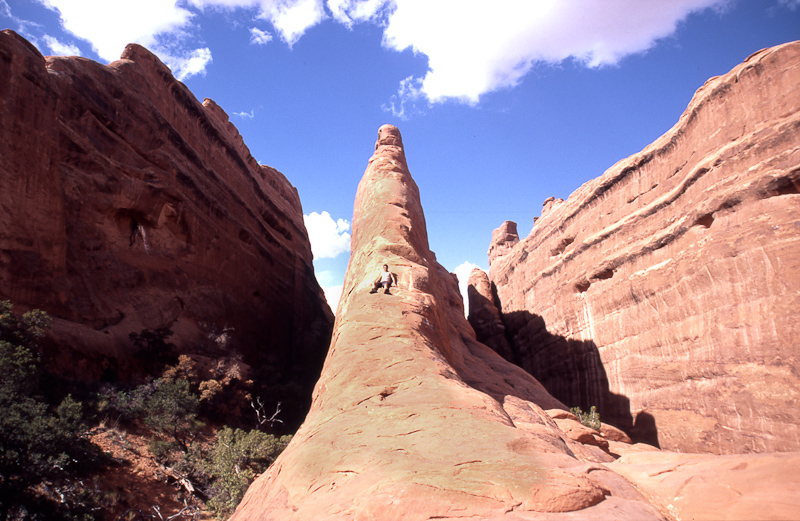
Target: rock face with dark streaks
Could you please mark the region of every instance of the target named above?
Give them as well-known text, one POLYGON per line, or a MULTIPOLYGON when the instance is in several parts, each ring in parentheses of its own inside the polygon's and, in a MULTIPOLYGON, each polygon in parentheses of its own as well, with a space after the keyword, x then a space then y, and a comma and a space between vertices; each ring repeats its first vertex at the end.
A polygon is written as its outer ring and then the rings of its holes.
POLYGON ((389 124, 380 128, 375 151, 357 191, 353 223, 352 252, 330 348, 307 420, 272 467, 253 483, 232 520, 382 520, 472 519, 491 520, 574 519, 665 519, 626 481, 600 463, 613 460, 604 435, 588 433, 535 379, 476 340, 465 316, 455 277, 441 267, 430 250, 417 188, 408 171, 399 130, 389 124), (399 279, 391 294, 370 293, 371 284, 385 262, 399 279), (578 434, 571 436, 560 429, 553 416, 578 434))
POLYGON ((600 177, 581 186, 564 202, 549 200, 529 236, 508 249, 508 222, 496 231, 490 251, 503 250, 503 256, 490 253, 490 279, 495 285, 516 359, 554 395, 569 406, 598 406, 602 419, 663 448, 692 452, 737 453, 800 450, 800 411, 794 404, 800 395, 800 93, 800 41, 757 52, 726 75, 709 80, 697 93, 676 125, 642 152, 619 162, 600 177))
POLYGON ((256 162, 222 109, 208 99, 201 105, 155 56, 136 44, 126 47, 121 59, 106 66, 81 58, 43 57, 28 42, 9 30, 0 34, 0 297, 26 308, 39 307, 55 317, 52 334, 61 346, 70 347, 52 354, 50 361, 66 374, 88 379, 130 373, 136 347, 128 335, 167 328, 174 333, 166 339, 181 351, 211 356, 243 354, 248 362, 270 365, 288 379, 298 379, 310 387, 317 375, 329 338, 332 316, 314 276, 311 252, 297 191, 281 173, 256 162))

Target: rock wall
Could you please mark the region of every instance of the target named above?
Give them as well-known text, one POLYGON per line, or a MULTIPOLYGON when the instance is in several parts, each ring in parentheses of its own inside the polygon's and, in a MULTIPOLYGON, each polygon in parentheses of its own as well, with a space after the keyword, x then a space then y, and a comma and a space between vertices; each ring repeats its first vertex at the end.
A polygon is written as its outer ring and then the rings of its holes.
POLYGON ((490 277, 500 301, 507 334, 518 362, 568 406, 598 406, 602 419, 628 431, 636 438, 678 451, 728 453, 800 450, 800 412, 794 404, 800 395, 800 135, 800 41, 757 52, 726 75, 711 79, 698 91, 676 125, 642 152, 619 162, 600 177, 581 186, 565 201, 550 199, 529 236, 515 244, 508 236, 508 223, 498 230, 490 250, 490 277))
POLYGON ((62 348, 48 360, 70 375, 95 378, 112 373, 125 378, 135 348, 128 335, 167 327, 175 333, 167 339, 182 351, 212 356, 242 354, 250 363, 267 364, 281 372, 279 377, 313 386, 328 344, 333 318, 313 274, 312 256, 297 191, 282 174, 255 161, 223 110, 210 99, 201 104, 154 55, 138 45, 127 46, 120 60, 105 66, 82 58, 46 57, 15 33, 0 32, 0 294, 24 308, 41 307, 55 318, 52 334, 62 348))
POLYGON ((387 124, 380 129, 376 149, 357 191, 353 221, 352 252, 330 348, 307 420, 275 463, 254 482, 231 520, 378 520, 477 519, 487 520, 570 519, 664 519, 628 482, 598 463, 613 460, 606 436, 580 425, 534 378, 478 342, 466 320, 455 277, 441 267, 429 249, 418 189, 408 172, 399 130, 387 124), (399 279, 390 295, 370 292, 370 285, 386 262, 399 279))
POLYGON ((470 274, 468 281, 468 320, 476 334, 477 340, 490 347, 508 361, 516 364, 516 358, 513 350, 507 339, 506 332, 493 287, 487 275, 482 269, 474 268, 470 274))

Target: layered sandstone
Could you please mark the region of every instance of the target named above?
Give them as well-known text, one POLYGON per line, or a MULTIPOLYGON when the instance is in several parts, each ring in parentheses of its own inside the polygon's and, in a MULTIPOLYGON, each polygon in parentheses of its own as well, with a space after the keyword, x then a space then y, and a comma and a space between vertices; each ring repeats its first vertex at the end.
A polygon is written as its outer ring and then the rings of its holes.
POLYGON ((664 519, 628 481, 601 464, 613 460, 606 437, 588 432, 534 378, 478 342, 465 317, 455 278, 440 266, 428 246, 425 221, 416 186, 407 169, 400 133, 387 124, 380 129, 375 151, 357 191, 353 224, 352 251, 330 349, 306 421, 273 466, 253 483, 232 520, 379 520, 476 519, 486 520, 573 519, 664 519), (390 295, 370 293, 371 283, 385 262, 400 280, 390 295))
POLYGON ((125 376, 136 348, 128 335, 165 328, 175 333, 167 339, 182 351, 214 356, 244 354, 247 361, 273 367, 286 380, 299 379, 311 387, 329 341, 332 316, 314 276, 310 246, 296 189, 278 171, 257 163, 223 110, 210 99, 201 104, 154 55, 138 45, 127 46, 120 60, 105 66, 82 58, 42 57, 33 46, 9 30, 0 34, 0 296, 24 307, 41 307, 54 317, 53 335, 62 348, 51 358, 63 371, 80 376, 125 376))
POLYGON ((583 185, 565 201, 550 201, 528 236, 510 248, 509 223, 497 230, 490 251, 490 277, 501 303, 505 326, 517 361, 567 405, 597 406, 603 419, 664 448, 693 452, 738 453, 800 450, 800 410, 794 405, 800 395, 800 85, 800 41, 757 52, 726 75, 709 80, 696 94, 676 125, 640 153, 619 162, 600 177, 583 185))

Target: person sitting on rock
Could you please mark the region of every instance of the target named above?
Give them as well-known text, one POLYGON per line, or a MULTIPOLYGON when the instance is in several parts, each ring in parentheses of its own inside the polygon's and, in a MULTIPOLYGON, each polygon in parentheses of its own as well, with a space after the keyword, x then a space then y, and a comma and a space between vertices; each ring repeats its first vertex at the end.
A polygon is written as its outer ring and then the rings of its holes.
POLYGON ((384 289, 384 294, 390 294, 389 288, 394 285, 395 287, 397 284, 397 278, 395 274, 389 271, 388 265, 384 264, 383 269, 378 278, 374 281, 372 291, 371 289, 370 293, 376 293, 382 286, 384 289))

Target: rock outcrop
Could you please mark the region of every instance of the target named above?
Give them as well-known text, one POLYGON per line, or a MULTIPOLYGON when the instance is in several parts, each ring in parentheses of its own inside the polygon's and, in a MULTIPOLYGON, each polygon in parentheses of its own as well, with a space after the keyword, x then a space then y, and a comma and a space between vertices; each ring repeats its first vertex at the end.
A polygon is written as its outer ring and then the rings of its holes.
POLYGON ((482 269, 474 268, 470 274, 468 281, 468 320, 476 334, 477 340, 490 347, 508 361, 515 362, 514 354, 506 337, 505 326, 495 298, 493 287, 487 275, 482 269))
POLYGON ((757 52, 726 75, 709 80, 696 94, 677 124, 642 152, 619 162, 600 177, 583 185, 564 202, 548 200, 530 235, 508 249, 508 222, 495 232, 490 250, 490 277, 502 306, 503 318, 516 360, 556 397, 570 406, 598 406, 602 419, 663 448, 691 452, 738 453, 800 450, 800 410, 793 405, 800 394, 800 169, 800 41, 757 52))
POLYGON ((278 461, 252 484, 232 520, 367 520, 480 519, 484 520, 571 519, 664 519, 630 483, 600 463, 614 459, 604 448, 610 444, 600 433, 576 440, 584 431, 569 437, 551 417, 581 426, 534 378, 477 341, 465 317, 455 277, 442 268, 429 248, 418 190, 407 169, 400 133, 387 124, 380 129, 376 149, 357 191, 353 221, 352 252, 336 321, 332 343, 306 420, 278 461), (370 293, 371 282, 386 262, 400 280, 391 295, 370 293))
POLYGON ((517 224, 511 221, 505 221, 500 228, 494 230, 489 251, 489 259, 491 263, 507 254, 519 241, 519 236, 517 230, 517 224))
POLYGON ((277 170, 257 164, 224 111, 209 99, 201 104, 154 55, 138 45, 127 46, 120 60, 105 66, 83 58, 43 57, 31 44, 9 30, 0 35, 0 297, 23 307, 45 309, 55 318, 52 334, 62 348, 48 360, 66 374, 95 378, 112 373, 124 378, 136 349, 129 334, 168 329, 174 333, 168 338, 180 351, 212 356, 243 354, 246 361, 275 369, 280 377, 313 386, 329 341, 333 318, 314 276, 310 246, 296 189, 277 170))

